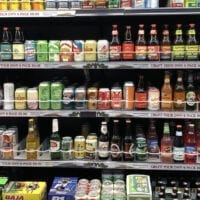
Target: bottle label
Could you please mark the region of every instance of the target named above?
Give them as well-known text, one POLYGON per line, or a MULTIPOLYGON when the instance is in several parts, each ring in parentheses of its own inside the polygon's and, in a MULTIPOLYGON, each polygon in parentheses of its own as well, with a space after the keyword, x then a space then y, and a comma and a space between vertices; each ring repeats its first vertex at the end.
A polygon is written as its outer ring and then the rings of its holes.
POLYGON ((186 93, 186 104, 189 106, 194 106, 196 102, 196 95, 194 91, 190 91, 186 93))
POLYGON ((174 92, 174 108, 177 108, 184 109, 185 101, 185 92, 184 91, 182 92, 174 92))
POLYGON ((171 46, 161 46, 161 56, 160 54, 161 60, 171 60, 171 46))
POLYGON ((109 142, 105 142, 99 141, 99 157, 106 158, 109 156, 109 142))
POLYGON ((196 163, 197 155, 197 150, 196 146, 185 146, 185 161, 188 162, 186 161, 191 162, 195 161, 193 162, 196 163))
POLYGON ((190 29, 188 32, 189 35, 195 35, 196 33, 197 32, 193 29, 190 29))
POLYGON ((148 109, 151 110, 159 110, 160 108, 160 91, 156 88, 152 88, 151 90, 151 87, 148 91, 148 109))
POLYGON ((121 46, 119 45, 112 46, 112 44, 109 48, 110 52, 110 60, 120 60, 121 58, 121 46))
POLYGON ((1 44, 1 60, 12 60, 12 45, 10 44, 1 44))
POLYGON ((159 60, 160 58, 159 54, 160 56, 160 47, 157 45, 154 46, 148 46, 148 57, 147 55, 149 61, 150 60, 159 60))
POLYGON ((132 6, 132 1, 128 0, 121 0, 121 8, 131 8, 132 6))
POLYGON ((147 93, 145 92, 139 93, 141 92, 136 92, 135 97, 135 107, 139 109, 143 109, 147 108, 147 93))
POLYGON ((148 155, 146 140, 145 138, 137 138, 136 141, 137 142, 136 155, 137 160, 146 160, 148 155))
POLYGON ((184 147, 173 147, 173 160, 178 161, 184 161, 184 147))
POLYGON ((112 143, 111 146, 111 154, 112 158, 120 158, 121 157, 121 153, 119 145, 115 143, 112 143))
POLYGON ((163 91, 161 94, 161 109, 164 110, 172 110, 172 94, 166 91, 167 92, 163 91))
POLYGON ((56 152, 60 150, 60 141, 54 140, 50 140, 50 151, 52 152, 56 152))
POLYGON ((134 144, 132 143, 126 143, 125 141, 124 148, 124 158, 127 159, 133 159, 134 155, 134 144))
POLYGON ((165 145, 161 145, 161 151, 164 155, 164 153, 169 154, 170 154, 171 157, 172 151, 172 146, 170 145, 171 146, 165 145))
POLYGON ((158 141, 154 139, 149 139, 148 142, 148 152, 151 153, 159 153, 159 150, 158 141))
POLYGON ((134 44, 132 43, 123 43, 122 48, 122 54, 123 52, 122 56, 123 60, 133 60, 134 58, 134 44))
POLYGON ((173 45, 172 48, 173 55, 173 59, 178 60, 183 60, 185 55, 185 51, 184 53, 185 49, 185 46, 183 45, 173 45))
POLYGON ((13 60, 24 60, 25 58, 25 54, 24 53, 25 49, 24 48, 24 44, 13 44, 13 60))
POLYGON ((197 60, 198 58, 198 45, 186 45, 185 48, 185 56, 187 60, 197 60))
POLYGON ((147 46, 135 46, 135 56, 136 60, 146 60, 147 50, 147 46))

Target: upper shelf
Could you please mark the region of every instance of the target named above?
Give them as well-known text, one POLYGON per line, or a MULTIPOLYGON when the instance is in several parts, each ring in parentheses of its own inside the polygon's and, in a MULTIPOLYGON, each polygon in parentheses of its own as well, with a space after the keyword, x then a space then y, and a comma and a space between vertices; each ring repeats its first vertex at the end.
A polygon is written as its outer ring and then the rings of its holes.
POLYGON ((1 11, 0 14, 0 18, 19 18, 28 18, 26 17, 34 18, 38 18, 61 17, 80 17, 107 16, 134 16, 143 15, 141 16, 148 15, 200 15, 200 8, 179 8, 161 7, 163 8, 158 8, 154 9, 150 8, 136 9, 137 8, 123 9, 122 8, 116 9, 107 9, 109 8, 101 9, 92 9, 66 10, 54 10, 34 11, 20 11, 22 10, 16 11, 1 11))

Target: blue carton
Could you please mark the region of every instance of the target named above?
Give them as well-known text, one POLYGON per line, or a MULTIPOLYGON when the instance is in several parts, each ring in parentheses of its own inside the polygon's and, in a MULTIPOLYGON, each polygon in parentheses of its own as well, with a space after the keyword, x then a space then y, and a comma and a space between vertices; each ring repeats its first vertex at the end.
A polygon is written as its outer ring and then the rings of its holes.
POLYGON ((74 200, 75 193, 78 180, 78 177, 55 177, 52 184, 48 194, 48 200, 55 200, 53 199, 60 200, 74 200))

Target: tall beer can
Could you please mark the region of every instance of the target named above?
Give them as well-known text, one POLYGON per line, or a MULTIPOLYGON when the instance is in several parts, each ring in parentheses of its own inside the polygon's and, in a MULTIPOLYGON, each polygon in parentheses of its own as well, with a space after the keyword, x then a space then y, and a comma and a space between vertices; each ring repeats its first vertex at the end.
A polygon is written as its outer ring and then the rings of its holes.
POLYGON ((36 50, 35 41, 33 40, 26 40, 25 43, 25 61, 27 61, 31 62, 36 61, 36 50))
POLYGON ((48 61, 48 44, 47 40, 37 40, 36 43, 36 47, 37 57, 36 57, 38 62, 44 62, 48 61))
POLYGON ((74 57, 74 61, 83 62, 84 60, 84 41, 82 40, 74 40, 73 43, 73 49, 74 57))
POLYGON ((111 90, 111 108, 114 109, 122 109, 122 89, 119 87, 112 87, 111 90))
POLYGON ((91 134, 87 136, 86 143, 86 152, 85 157, 88 159, 94 159, 96 158, 97 144, 97 138, 96 134, 91 134))
POLYGON ((5 110, 10 110, 14 109, 14 83, 5 83, 3 84, 4 92, 4 106, 3 106, 5 110))
POLYGON ((95 40, 87 40, 86 39, 84 48, 85 54, 85 61, 87 61, 91 62, 96 61, 96 56, 97 58, 96 54, 97 44, 95 40))
POLYGON ((95 87, 89 87, 87 90, 87 108, 90 109, 97 109, 97 103, 98 93, 98 89, 95 87))
POLYGON ((0 5, 0 10, 4 11, 7 10, 8 10, 8 0, 1 0, 0 5))
POLYGON ((51 84, 51 109, 55 110, 59 110, 62 109, 62 100, 63 86, 61 82, 54 82, 52 83, 51 84))
POLYGON ((109 59, 109 44, 108 40, 98 40, 97 45, 97 60, 100 61, 108 61, 109 59))
POLYGON ((75 89, 75 109, 86 109, 86 91, 85 87, 79 87, 75 89))
POLYGON ((15 93, 15 109, 18 110, 24 110, 28 107, 26 106, 27 104, 26 105, 27 98, 27 89, 23 87, 24 88, 16 88, 15 93))
POLYGON ((108 88, 100 88, 98 94, 98 109, 110 109, 111 105, 110 104, 110 89, 108 88))
POLYGON ((123 88, 123 96, 124 106, 123 106, 125 110, 132 110, 134 107, 134 96, 135 90, 134 83, 130 81, 129 82, 125 82, 123 88))
POLYGON ((74 60, 73 57, 73 45, 71 40, 61 40, 60 45, 60 61, 64 61, 71 62, 74 60))
POLYGON ((58 40, 51 40, 50 39, 48 48, 49 54, 49 62, 53 62, 60 61, 60 41, 58 40))
POLYGON ((62 138, 61 147, 62 151, 61 152, 63 161, 64 160, 74 159, 73 158, 73 141, 71 137, 67 136, 62 138))
POLYGON ((74 140, 74 158, 77 159, 84 159, 85 157, 85 151, 86 141, 84 137, 85 136, 76 136, 74 140))
POLYGON ((50 82, 41 82, 39 85, 39 109, 43 110, 47 110, 50 109, 50 96, 51 98, 50 91, 50 82))
POLYGON ((31 110, 39 109, 38 108, 38 88, 34 87, 35 88, 28 88, 27 91, 27 108, 31 110))
POLYGON ((70 87, 64 88, 63 93, 63 109, 73 109, 74 107, 74 87, 70 86, 72 87, 68 86, 70 87))

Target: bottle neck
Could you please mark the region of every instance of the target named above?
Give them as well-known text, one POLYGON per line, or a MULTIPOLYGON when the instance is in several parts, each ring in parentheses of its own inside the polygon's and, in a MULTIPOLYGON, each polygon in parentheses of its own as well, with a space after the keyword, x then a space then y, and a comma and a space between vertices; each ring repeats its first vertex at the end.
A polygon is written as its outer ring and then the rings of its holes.
POLYGON ((59 131, 58 126, 58 120, 57 119, 53 119, 52 126, 52 133, 56 134, 57 132, 58 134, 58 129, 59 131))
POLYGON ((126 131, 125 136, 132 136, 131 131, 131 124, 130 123, 126 123, 126 131))
POLYGON ((114 124, 113 131, 113 137, 119 137, 118 123, 115 122, 114 124))

